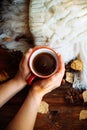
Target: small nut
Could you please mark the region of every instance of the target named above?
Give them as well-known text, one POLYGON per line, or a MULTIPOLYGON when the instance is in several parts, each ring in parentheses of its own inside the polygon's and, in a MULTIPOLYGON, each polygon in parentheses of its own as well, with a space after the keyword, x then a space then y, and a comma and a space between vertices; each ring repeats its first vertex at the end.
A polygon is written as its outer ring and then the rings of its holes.
POLYGON ((62 79, 62 85, 65 85, 66 81, 65 79, 62 79))
POLYGON ((4 71, 0 73, 0 82, 7 80, 9 78, 8 74, 4 71))

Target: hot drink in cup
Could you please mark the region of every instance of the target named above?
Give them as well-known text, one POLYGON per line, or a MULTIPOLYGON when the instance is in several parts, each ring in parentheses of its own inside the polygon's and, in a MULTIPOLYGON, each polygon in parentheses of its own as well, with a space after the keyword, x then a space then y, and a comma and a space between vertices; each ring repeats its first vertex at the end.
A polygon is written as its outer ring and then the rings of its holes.
POLYGON ((29 59, 29 66, 32 73, 28 81, 28 84, 32 84, 29 82, 33 82, 31 80, 37 77, 42 78, 47 78, 53 75, 57 71, 59 67, 59 63, 57 53, 52 49, 48 47, 42 46, 35 48, 32 53, 29 59))

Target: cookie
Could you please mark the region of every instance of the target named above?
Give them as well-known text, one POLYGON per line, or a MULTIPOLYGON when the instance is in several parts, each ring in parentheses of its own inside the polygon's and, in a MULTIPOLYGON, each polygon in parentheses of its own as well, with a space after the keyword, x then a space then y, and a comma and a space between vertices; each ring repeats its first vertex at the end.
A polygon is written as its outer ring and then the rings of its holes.
POLYGON ((81 110, 79 117, 79 120, 87 119, 87 110, 81 110))
POLYGON ((82 61, 77 59, 78 60, 74 60, 71 64, 71 68, 74 70, 78 71, 82 71, 83 69, 83 65, 82 61))
POLYGON ((66 79, 65 80, 70 83, 73 83, 74 78, 74 74, 70 72, 66 72, 66 79))
POLYGON ((84 102, 87 102, 87 90, 85 90, 82 94, 84 102))
POLYGON ((43 114, 48 113, 49 109, 49 104, 44 101, 41 101, 40 108, 39 106, 38 112, 43 114))

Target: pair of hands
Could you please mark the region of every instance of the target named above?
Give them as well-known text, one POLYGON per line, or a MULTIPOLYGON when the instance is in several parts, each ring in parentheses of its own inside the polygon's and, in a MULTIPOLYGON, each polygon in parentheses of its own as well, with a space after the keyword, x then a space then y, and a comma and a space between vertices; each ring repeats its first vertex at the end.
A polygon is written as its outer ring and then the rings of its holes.
MULTIPOLYGON (((61 55, 58 55, 58 58, 60 62, 60 66, 58 70, 54 75, 49 78, 45 79, 41 79, 37 81, 32 85, 32 89, 31 89, 34 93, 35 94, 39 94, 43 96, 48 93, 52 91, 54 89, 60 86, 61 84, 62 79, 64 75, 65 70, 64 63, 62 59, 61 55)), ((31 74, 31 72, 28 65, 28 60, 31 53, 33 49, 29 49, 24 55, 21 61, 19 66, 19 70, 16 76, 14 77, 18 80, 16 81, 20 81, 22 84, 27 85, 27 81, 29 77, 31 74)))

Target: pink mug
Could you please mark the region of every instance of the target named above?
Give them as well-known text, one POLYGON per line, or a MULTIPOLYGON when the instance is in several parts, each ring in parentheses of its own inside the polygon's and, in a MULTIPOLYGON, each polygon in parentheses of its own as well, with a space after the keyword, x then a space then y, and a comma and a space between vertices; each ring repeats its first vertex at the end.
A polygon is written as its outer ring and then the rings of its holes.
POLYGON ((57 53, 52 49, 46 46, 38 46, 40 47, 35 47, 32 52, 29 58, 29 67, 31 72, 31 76, 29 78, 27 82, 29 86, 30 84, 31 86, 31 82, 32 83, 34 79, 38 77, 39 78, 47 78, 51 76, 58 71, 59 66, 59 62, 57 53))

